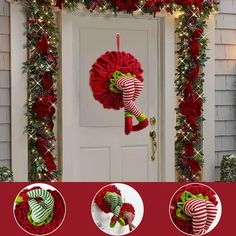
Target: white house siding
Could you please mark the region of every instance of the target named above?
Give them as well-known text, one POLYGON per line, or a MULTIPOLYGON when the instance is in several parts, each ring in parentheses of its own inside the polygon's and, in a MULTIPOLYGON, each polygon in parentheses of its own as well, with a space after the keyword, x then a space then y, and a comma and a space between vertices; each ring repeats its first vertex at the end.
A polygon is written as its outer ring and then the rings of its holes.
POLYGON ((215 140, 216 156, 216 180, 219 180, 220 176, 220 168, 219 168, 222 157, 226 154, 236 153, 236 0, 221 0, 220 7, 220 13, 216 17, 216 37, 215 48, 216 64, 215 71, 216 69, 215 84, 215 100, 216 112, 215 116, 216 134, 215 140))
POLYGON ((0 166, 2 165, 10 167, 10 161, 11 157, 10 150, 11 141, 10 136, 10 45, 10 30, 9 3, 6 3, 5 0, 0 0, 0 166))

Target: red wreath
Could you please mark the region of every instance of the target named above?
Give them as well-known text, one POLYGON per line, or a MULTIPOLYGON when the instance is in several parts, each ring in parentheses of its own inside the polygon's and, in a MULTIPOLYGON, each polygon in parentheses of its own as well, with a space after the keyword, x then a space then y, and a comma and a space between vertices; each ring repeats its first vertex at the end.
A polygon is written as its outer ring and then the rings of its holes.
MULTIPOLYGON (((112 192, 117 194, 121 196, 121 193, 119 189, 114 185, 111 185, 104 187, 96 196, 94 200, 94 201, 96 204, 102 211, 106 213, 110 213, 111 211, 111 206, 108 205, 104 200, 104 198, 107 192, 112 192)), ((125 212, 130 212, 134 214, 135 214, 135 210, 133 206, 131 204, 127 203, 123 203, 122 207, 120 211, 120 216, 123 216, 125 212)), ((127 220, 125 220, 125 224, 127 225, 128 224, 127 220)))
POLYGON ((205 186, 197 184, 192 184, 194 185, 189 185, 182 188, 176 193, 172 199, 170 213, 171 213, 171 217, 175 225, 182 231, 187 233, 188 234, 193 234, 192 221, 185 221, 180 218, 176 215, 177 204, 180 200, 180 197, 183 192, 188 191, 192 193, 194 195, 201 194, 204 196, 208 196, 208 200, 216 206, 218 203, 216 199, 215 192, 209 188, 205 186))
POLYGON ((141 63, 131 54, 127 52, 111 51, 112 52, 107 52, 99 57, 96 62, 92 66, 90 73, 90 85, 93 92, 93 95, 96 100, 103 104, 103 107, 107 109, 113 109, 118 110, 124 106, 123 104, 122 93, 114 93, 109 89, 110 81, 114 72, 119 71, 125 74, 130 73, 142 82, 144 80, 142 76, 143 71, 141 67, 141 63))
MULTIPOLYGON (((27 216, 30 210, 29 205, 27 201, 24 201, 17 205, 16 206, 14 211, 16 220, 23 229, 32 234, 37 235, 43 235, 48 234, 57 229, 63 221, 65 213, 65 207, 64 202, 61 196, 58 191, 54 190, 47 190, 53 196, 54 202, 53 219, 47 225, 37 226, 33 226, 29 221, 27 216)), ((38 189, 41 187, 35 187, 33 188, 24 190, 18 195, 25 197, 27 192, 33 189, 38 189)))

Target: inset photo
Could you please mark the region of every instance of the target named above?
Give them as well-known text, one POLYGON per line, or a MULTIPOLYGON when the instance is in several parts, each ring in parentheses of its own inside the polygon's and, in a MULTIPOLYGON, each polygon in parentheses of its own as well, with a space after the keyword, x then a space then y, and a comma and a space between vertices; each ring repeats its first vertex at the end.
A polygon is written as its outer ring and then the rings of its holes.
POLYGON ((99 190, 95 196, 92 203, 91 208, 91 212, 93 220, 97 227, 105 233, 109 235, 124 235, 128 234, 136 229, 140 224, 142 220, 144 212, 144 207, 142 199, 137 191, 128 185, 119 183, 115 183, 106 186, 99 190))
POLYGON ((214 190, 208 186, 203 184, 196 183, 192 183, 183 186, 175 192, 171 199, 169 207, 169 211, 170 217, 172 222, 178 230, 187 235, 204 235, 210 232, 216 227, 220 220, 222 212, 222 207, 220 199, 214 190))
POLYGON ((16 197, 14 204, 13 211, 15 219, 20 228, 27 233, 33 235, 48 235, 56 231, 62 224, 64 220, 66 212, 66 207, 64 199, 59 191, 52 186, 47 184, 37 183, 39 184, 32 184, 23 189, 16 197))

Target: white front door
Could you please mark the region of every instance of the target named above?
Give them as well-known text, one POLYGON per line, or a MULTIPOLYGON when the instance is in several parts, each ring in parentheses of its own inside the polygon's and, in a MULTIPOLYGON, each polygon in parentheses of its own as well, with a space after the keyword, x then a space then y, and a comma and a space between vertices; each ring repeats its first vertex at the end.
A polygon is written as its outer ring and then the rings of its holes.
POLYGON ((159 135, 158 126, 158 116, 160 109, 158 104, 160 93, 160 89, 158 85, 160 80, 160 60, 158 56, 160 52, 159 44, 160 40, 160 23, 159 19, 132 18, 130 17, 100 17, 88 15, 81 15, 69 13, 63 13, 62 24, 62 115, 63 141, 63 172, 64 180, 77 181, 158 181, 158 174, 159 145, 154 162, 151 158, 152 154, 152 144, 149 134, 151 130, 155 130, 159 135), (124 134, 124 111, 106 110, 93 97, 89 84, 89 72, 92 65, 100 55, 108 51, 116 50, 116 33, 120 33, 121 37, 121 50, 128 51, 134 55, 141 63, 144 71, 144 89, 141 95, 137 100, 137 104, 141 111, 151 117, 157 118, 157 125, 148 127, 141 132, 133 132, 128 136, 124 134))

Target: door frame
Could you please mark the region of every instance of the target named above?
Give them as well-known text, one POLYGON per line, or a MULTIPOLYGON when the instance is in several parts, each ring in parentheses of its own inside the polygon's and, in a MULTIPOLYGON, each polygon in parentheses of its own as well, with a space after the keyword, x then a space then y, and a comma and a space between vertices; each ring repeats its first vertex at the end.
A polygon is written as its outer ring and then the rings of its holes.
MULTIPOLYGON (((15 181, 28 181, 28 145, 27 134, 24 133, 25 126, 27 125, 27 119, 25 115, 25 105, 27 97, 27 82, 26 77, 22 72, 22 63, 27 60, 27 51, 24 47, 26 43, 25 29, 26 17, 21 3, 11 3, 11 93, 11 137, 12 169, 14 173, 14 177, 15 181)), ((175 16, 165 13, 161 13, 157 16, 163 18, 163 31, 165 39, 163 43, 163 100, 159 102, 163 105, 161 128, 163 155, 166 158, 162 158, 159 167, 162 171, 159 177, 159 181, 175 181, 175 131, 174 127, 176 118, 175 110, 176 99, 174 89, 175 65, 175 16)), ((207 61, 204 71, 207 79, 204 84, 204 93, 207 98, 204 108, 204 116, 206 120, 203 124, 203 135, 204 139, 203 146, 203 151, 205 155, 204 176, 204 181, 214 181, 215 177, 215 105, 214 100, 215 90, 214 77, 215 71, 214 42, 215 17, 212 13, 208 21, 208 35, 209 41, 207 55, 212 58, 207 61)), ((61 144, 63 137, 58 137, 58 143, 61 144)), ((63 177, 64 181, 68 178, 64 172, 63 177)), ((58 120, 62 119, 61 115, 58 120)), ((63 153, 61 158, 63 161, 63 153)))

